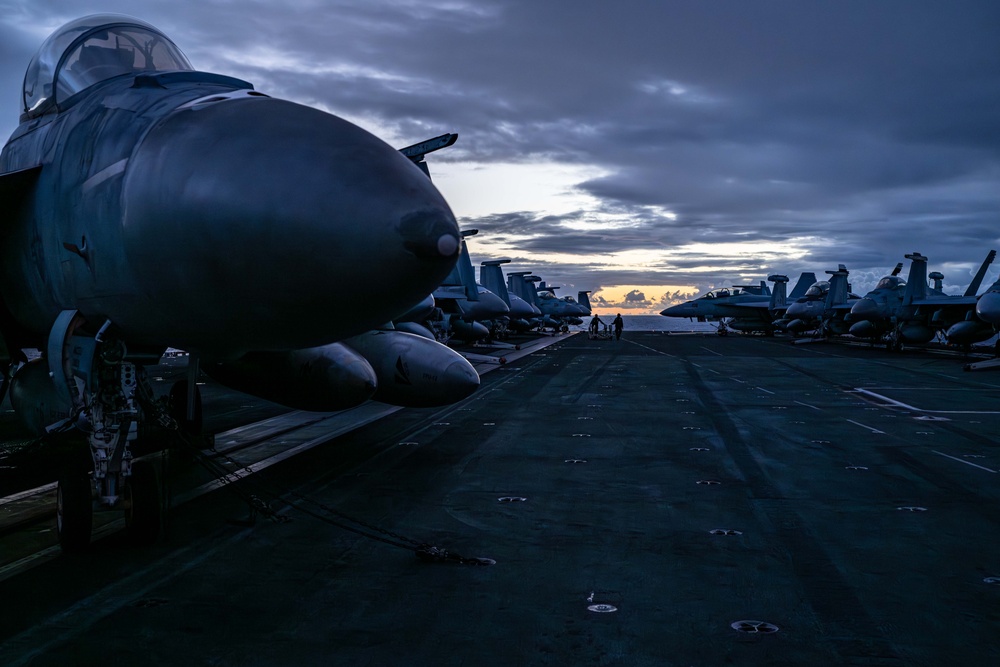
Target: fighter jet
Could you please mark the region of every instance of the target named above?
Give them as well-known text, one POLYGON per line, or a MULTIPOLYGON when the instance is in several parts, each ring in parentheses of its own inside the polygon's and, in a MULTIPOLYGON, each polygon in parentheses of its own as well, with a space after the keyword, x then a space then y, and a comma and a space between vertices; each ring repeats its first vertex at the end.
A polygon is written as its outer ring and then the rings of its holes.
POLYGON ((851 293, 848 281, 849 272, 842 263, 836 271, 826 271, 831 276, 829 280, 818 281, 811 285, 804 295, 787 306, 785 313, 787 321, 786 330, 796 334, 812 331, 820 336, 839 335, 847 333, 849 326, 844 319, 852 305, 859 297, 851 293))
POLYGON ((759 285, 737 286, 712 290, 698 298, 681 304, 669 307, 660 312, 662 316, 693 318, 700 322, 713 321, 722 321, 723 326, 746 332, 759 332, 770 333, 774 331, 773 318, 768 311, 772 301, 772 292, 762 280, 759 285))
POLYGON ((584 308, 574 302, 565 301, 557 297, 551 287, 547 285, 544 293, 540 293, 536 283, 541 283, 541 278, 524 271, 507 273, 508 291, 519 296, 526 301, 538 308, 541 314, 539 326, 557 331, 563 331, 568 330, 568 324, 574 320, 582 324, 582 319, 587 313, 584 308))
POLYGON ((538 325, 541 312, 535 305, 526 301, 509 290, 505 281, 501 267, 504 264, 510 263, 511 259, 500 259, 483 261, 480 268, 480 284, 503 300, 509 308, 509 317, 508 326, 517 331, 527 331, 538 325))
POLYGON ((102 507, 124 507, 128 531, 140 542, 155 538, 161 520, 156 470, 131 452, 145 425, 175 420, 195 429, 198 410, 195 382, 200 362, 242 364, 251 384, 287 400, 295 392, 324 396, 330 404, 362 400, 375 392, 378 376, 363 355, 337 342, 376 328, 419 303, 453 269, 460 247, 458 227, 448 204, 416 164, 374 136, 337 116, 263 94, 241 79, 197 71, 168 36, 144 21, 120 15, 95 15, 70 22, 49 36, 29 63, 23 85, 21 123, 0 154, 0 356, 16 361, 27 347, 45 351, 42 359, 22 365, 11 380, 11 400, 26 422, 77 443, 88 465, 59 462, 57 529, 64 549, 80 549, 89 542, 94 497, 102 507), (154 399, 141 364, 158 358, 168 346, 191 352, 187 382, 178 387, 173 415, 154 399), (306 375, 312 385, 296 384, 306 375))
POLYGON ((1000 279, 998 279, 990 288, 980 296, 976 304, 975 313, 979 319, 991 325, 995 329, 1000 326, 1000 279))
POLYGON ((430 323, 437 328, 439 323, 444 340, 453 336, 461 341, 471 342, 486 338, 504 326, 509 315, 509 307, 504 300, 482 285, 477 283, 466 239, 477 234, 479 230, 471 229, 461 231, 461 245, 459 258, 454 268, 433 293, 435 304, 441 311, 441 318, 430 323))
MULTIPOLYGON (((937 272, 927 273, 927 257, 915 252, 904 256, 912 261, 906 281, 897 277, 899 267, 889 276, 882 278, 876 287, 853 305, 850 314, 854 323, 849 330, 852 335, 874 341, 883 340, 889 350, 901 350, 904 343, 926 343, 931 341, 939 331, 949 330, 956 324, 969 320, 977 304, 976 294, 989 266, 997 253, 991 249, 964 295, 952 296, 944 294, 941 290, 943 275, 937 272), (928 278, 935 282, 933 288, 926 283, 928 278)), ((985 335, 987 327, 959 327, 954 333, 956 343, 966 344, 989 338, 992 333, 985 335)))
POLYGON ((554 305, 549 309, 556 318, 555 313, 563 313, 557 316, 566 324, 578 325, 584 323, 581 318, 589 316, 591 311, 589 307, 578 303, 573 297, 568 295, 560 297, 555 293, 561 287, 548 285, 546 281, 540 280, 536 288, 536 294, 541 301, 546 302, 550 299, 561 301, 567 306, 554 305))

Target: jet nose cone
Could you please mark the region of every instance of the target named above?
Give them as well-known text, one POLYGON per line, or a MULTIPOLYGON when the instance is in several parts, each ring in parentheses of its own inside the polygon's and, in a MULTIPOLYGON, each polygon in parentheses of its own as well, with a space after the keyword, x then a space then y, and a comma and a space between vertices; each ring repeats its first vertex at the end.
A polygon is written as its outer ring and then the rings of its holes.
POLYGON ((403 240, 403 246, 419 258, 432 260, 455 257, 460 245, 460 239, 456 232, 457 227, 453 216, 440 209, 426 209, 406 214, 400 221, 398 231, 403 240))
POLYGON ((786 312, 786 317, 791 318, 799 318, 805 316, 807 309, 806 304, 797 302, 794 302, 787 307, 786 312))
POLYGON ((444 369, 444 384, 447 388, 446 404, 454 403, 471 395, 480 386, 480 377, 472 365, 463 358, 455 360, 444 369))
POLYGON ((509 295, 510 305, 510 316, 518 318, 529 318, 536 314, 531 305, 515 295, 511 294, 509 295))
POLYGON ((304 106, 269 98, 240 98, 193 109, 180 108, 151 130, 128 163, 124 183, 125 233, 131 267, 145 296, 163 312, 154 325, 163 339, 183 341, 190 333, 206 341, 205 321, 220 323, 218 344, 230 345, 236 331, 243 344, 253 349, 303 348, 320 345, 379 326, 419 302, 445 278, 458 257, 460 233, 450 208, 428 178, 403 155, 374 136, 344 120, 304 106))
POLYGON ((1000 325, 1000 292, 987 292, 978 299, 976 307, 976 313, 979 318, 984 321, 996 325, 1000 325))
POLYGON ((856 321, 871 320, 877 320, 883 318, 883 310, 882 306, 869 297, 864 297, 853 304, 850 312, 852 320, 856 321))
POLYGON ((693 308, 691 304, 685 303, 672 306, 665 309, 659 313, 663 316, 674 317, 686 317, 690 315, 693 308))
POLYGON ((479 292, 479 298, 484 307, 490 314, 490 318, 501 317, 510 313, 510 309, 504 300, 492 292, 485 290, 479 292))

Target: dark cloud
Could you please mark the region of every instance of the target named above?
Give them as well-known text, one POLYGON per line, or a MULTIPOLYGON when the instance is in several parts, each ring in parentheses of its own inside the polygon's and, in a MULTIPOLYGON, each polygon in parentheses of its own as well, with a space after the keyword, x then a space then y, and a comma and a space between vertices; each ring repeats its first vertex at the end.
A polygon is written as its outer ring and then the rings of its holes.
MULTIPOLYGON (((485 257, 503 251, 555 282, 596 290, 601 285, 695 285, 700 289, 775 273, 823 272, 845 263, 858 284, 872 283, 907 252, 921 250, 960 287, 990 247, 1000 246, 1000 122, 995 111, 1000 107, 1000 2, 981 1, 859 0, 681 3, 580 1, 291 0, 279 4, 262 0, 185 2, 109 0, 101 8, 142 17, 171 35, 197 67, 247 79, 263 91, 332 110, 405 143, 456 130, 460 143, 432 157, 436 163, 551 162, 587 167, 597 175, 576 184, 595 203, 570 212, 500 210, 462 223, 483 230, 475 245, 485 257), (596 266, 587 258, 628 250, 660 251, 663 258, 632 267, 596 266), (745 254, 667 253, 691 243, 754 243, 745 254), (773 243, 775 254, 752 250, 773 243)), ((9 134, 18 122, 15 101, 24 69, 46 30, 95 10, 88 0, 6 2, 0 28, 1 133, 9 134)))

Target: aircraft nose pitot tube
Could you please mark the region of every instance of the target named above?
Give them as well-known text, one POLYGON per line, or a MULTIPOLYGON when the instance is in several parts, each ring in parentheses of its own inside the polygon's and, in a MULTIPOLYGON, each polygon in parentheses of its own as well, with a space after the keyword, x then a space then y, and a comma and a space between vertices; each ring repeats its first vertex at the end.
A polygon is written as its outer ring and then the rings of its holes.
POLYGON ((207 322, 224 321, 227 329, 244 328, 253 350, 303 348, 320 345, 374 328, 418 303, 440 283, 457 260, 460 239, 457 224, 446 202, 427 177, 403 155, 369 133, 333 115, 282 100, 250 96, 183 106, 152 128, 128 163, 124 185, 124 228, 132 271, 142 291, 161 313, 152 325, 181 346, 194 328, 203 341, 207 322))

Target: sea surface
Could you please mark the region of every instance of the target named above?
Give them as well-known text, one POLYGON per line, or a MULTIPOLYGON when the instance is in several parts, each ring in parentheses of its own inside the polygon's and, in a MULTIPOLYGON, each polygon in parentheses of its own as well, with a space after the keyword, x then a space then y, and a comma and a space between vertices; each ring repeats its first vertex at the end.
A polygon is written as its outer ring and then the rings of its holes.
MULTIPOLYGON (((691 321, 685 318, 667 317, 660 315, 623 315, 624 331, 714 331, 717 323, 691 321)), ((600 313, 601 321, 610 326, 616 314, 612 312, 607 314, 600 313)), ((586 331, 589 324, 590 318, 585 318, 585 324, 570 329, 586 331)))

